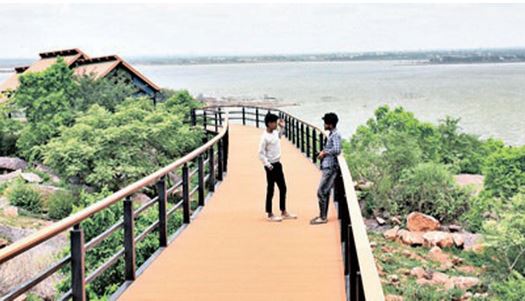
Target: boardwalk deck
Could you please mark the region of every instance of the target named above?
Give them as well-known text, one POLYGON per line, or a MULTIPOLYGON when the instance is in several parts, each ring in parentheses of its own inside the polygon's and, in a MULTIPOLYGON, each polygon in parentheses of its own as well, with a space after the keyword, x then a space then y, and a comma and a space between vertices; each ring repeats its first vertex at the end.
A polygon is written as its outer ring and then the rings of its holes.
MULTIPOLYGON (((333 205, 330 209, 330 223, 318 226, 309 226, 309 219, 317 214, 316 191, 320 175, 317 168, 287 140, 282 139, 283 165, 288 187, 288 209, 299 215, 299 219, 275 223, 265 222, 264 211, 265 177, 263 168, 257 157, 257 147, 262 129, 233 125, 231 129, 228 174, 202 212, 176 240, 164 250, 136 281, 120 296, 119 300, 184 300, 190 301, 211 300, 215 301, 228 300, 272 301, 311 300, 336 301, 345 299, 345 284, 338 225, 333 205)), ((278 213, 277 188, 273 209, 278 213)))

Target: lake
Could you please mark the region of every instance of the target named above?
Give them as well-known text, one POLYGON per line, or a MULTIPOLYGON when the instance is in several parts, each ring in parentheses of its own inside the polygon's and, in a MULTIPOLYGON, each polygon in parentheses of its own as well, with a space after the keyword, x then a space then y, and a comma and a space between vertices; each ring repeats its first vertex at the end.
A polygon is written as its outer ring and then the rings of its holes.
MULTIPOLYGON (((340 128, 345 136, 349 137, 357 127, 373 115, 374 110, 380 105, 401 106, 414 113, 419 119, 436 123, 448 115, 461 118, 460 125, 465 132, 474 133, 484 138, 491 137, 499 138, 512 145, 525 145, 525 63, 490 64, 426 65, 403 61, 362 61, 358 62, 310 62, 208 65, 135 65, 139 70, 161 86, 177 89, 187 89, 196 96, 200 94, 212 97, 232 97, 241 99, 262 98, 266 95, 297 105, 284 108, 301 118, 319 125, 323 124, 320 119, 324 112, 335 111, 341 118, 340 128)), ((8 75, 0 73, 0 81, 8 75)))

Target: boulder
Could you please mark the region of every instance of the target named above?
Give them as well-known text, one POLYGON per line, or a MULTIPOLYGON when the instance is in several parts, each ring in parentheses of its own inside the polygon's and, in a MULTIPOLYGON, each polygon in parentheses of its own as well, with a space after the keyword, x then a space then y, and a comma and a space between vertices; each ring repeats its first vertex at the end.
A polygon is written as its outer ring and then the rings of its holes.
POLYGON ((448 226, 448 230, 451 232, 458 232, 462 230, 462 227, 458 225, 454 224, 452 224, 448 226))
POLYGON ((454 288, 454 281, 447 275, 443 273, 439 272, 434 272, 430 281, 432 285, 440 285, 444 287, 447 290, 454 288))
POLYGON ((468 266, 460 266, 455 269, 463 273, 470 274, 476 274, 478 270, 476 267, 467 265, 468 266))
POLYGON ((415 277, 418 279, 424 278, 428 278, 428 273, 421 267, 415 267, 410 271, 410 275, 415 277))
POLYGON ((33 166, 35 166, 35 169, 48 175, 49 175, 51 181, 56 184, 60 183, 60 179, 55 172, 54 172, 48 167, 40 163, 37 163, 33 166))
POLYGON ((376 220, 379 225, 384 225, 386 222, 384 219, 378 216, 377 215, 376 220))
POLYGON ((31 183, 39 183, 43 182, 43 179, 38 175, 34 173, 21 173, 21 176, 26 182, 31 183))
POLYGON ((445 253, 437 246, 433 246, 429 251, 428 256, 430 260, 436 261, 442 264, 443 265, 447 265, 452 266, 452 263, 450 257, 445 253))
POLYGON ((437 230, 441 227, 439 221, 431 216, 418 212, 411 212, 407 217, 407 228, 411 231, 430 231, 437 230))
POLYGON ((391 275, 388 275, 387 278, 391 284, 392 283, 395 284, 395 283, 399 283, 400 279, 398 278, 400 277, 394 274, 391 275))
POLYGON ((456 277, 451 277, 451 281, 453 282, 455 287, 465 290, 469 289, 479 284, 480 282, 479 278, 475 277, 461 276, 454 276, 456 277))
POLYGON ((399 216, 395 216, 390 219, 392 223, 397 225, 401 225, 402 221, 401 223, 401 220, 399 216))
POLYGON ((459 248, 462 248, 464 244, 465 240, 462 234, 458 233, 453 233, 452 236, 454 243, 455 246, 459 248))
POLYGON ((9 243, 8 241, 2 238, 0 238, 0 249, 1 249, 7 246, 9 243))
POLYGON ((397 236, 397 234, 399 230, 399 226, 395 226, 394 228, 387 230, 383 233, 384 237, 387 239, 391 240, 395 240, 397 236))
POLYGON ((8 206, 3 209, 3 214, 7 217, 17 217, 18 215, 18 208, 14 206, 8 206))
POLYGON ((397 234, 401 241, 406 244, 412 246, 419 246, 423 245, 425 241, 424 238, 424 232, 413 232, 402 229, 403 230, 399 230, 397 234))
POLYGON ((27 168, 27 162, 19 158, 15 157, 0 157, 0 169, 4 169, 13 171, 27 168))
POLYGON ((452 236, 450 233, 439 231, 430 231, 432 232, 428 232, 423 235, 424 241, 426 246, 438 246, 441 248, 451 247, 454 245, 454 241, 452 236))
POLYGON ((20 176, 21 172, 21 170, 17 170, 10 173, 4 174, 0 174, 0 182, 9 181, 14 179, 20 176))
POLYGON ((151 199, 151 198, 145 194, 143 193, 135 193, 132 197, 132 199, 133 201, 138 203, 142 205, 152 200, 151 199))

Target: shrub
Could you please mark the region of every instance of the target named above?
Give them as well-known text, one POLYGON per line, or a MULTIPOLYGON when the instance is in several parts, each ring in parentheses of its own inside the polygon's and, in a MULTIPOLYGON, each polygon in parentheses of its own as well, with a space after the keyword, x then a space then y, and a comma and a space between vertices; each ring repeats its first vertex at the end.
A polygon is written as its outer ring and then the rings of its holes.
POLYGON ((9 188, 8 197, 11 204, 15 206, 20 207, 30 212, 35 213, 42 213, 42 200, 41 196, 38 191, 37 191, 30 186, 20 182, 16 182, 13 186, 9 188))
POLYGON ((483 227, 483 232, 486 244, 486 252, 490 260, 489 262, 490 274, 500 279, 504 279, 512 272, 517 272, 525 276, 525 194, 519 193, 500 207, 497 220, 490 220, 485 223, 483 227))
POLYGON ((485 176, 485 189, 489 190, 494 196, 498 197, 509 198, 516 194, 520 188, 525 186, 525 146, 519 147, 507 147, 503 148, 491 155, 487 161, 484 172, 485 176))
POLYGON ((514 272, 504 281, 492 283, 491 290, 495 293, 496 300, 503 301, 522 301, 525 294, 525 277, 517 272, 514 272))
POLYGON ((68 191, 59 190, 50 196, 48 200, 48 214, 50 218, 58 220, 58 219, 62 219, 70 215, 71 211, 72 212, 75 201, 74 195, 68 191))
POLYGON ((400 212, 405 214, 414 211, 419 211, 439 218, 443 221, 451 221, 459 217, 468 207, 468 193, 455 185, 452 175, 444 165, 435 163, 421 163, 414 167, 403 171, 399 184, 396 189, 397 204, 400 212))

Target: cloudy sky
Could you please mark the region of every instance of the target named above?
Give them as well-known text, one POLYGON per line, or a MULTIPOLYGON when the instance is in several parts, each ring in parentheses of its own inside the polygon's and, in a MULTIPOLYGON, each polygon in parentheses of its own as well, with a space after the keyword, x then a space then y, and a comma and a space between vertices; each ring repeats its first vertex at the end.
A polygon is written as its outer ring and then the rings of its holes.
POLYGON ((525 47, 525 5, 453 4, 414 4, 362 5, 352 4, 320 5, 276 4, 272 5, 242 4, 189 5, 177 4, 77 4, 1 4, 0 9, 0 58, 33 58, 39 52, 56 49, 78 47, 93 55, 117 53, 124 56, 193 55, 292 54, 301 53, 352 52, 366 51, 496 47, 525 47))

